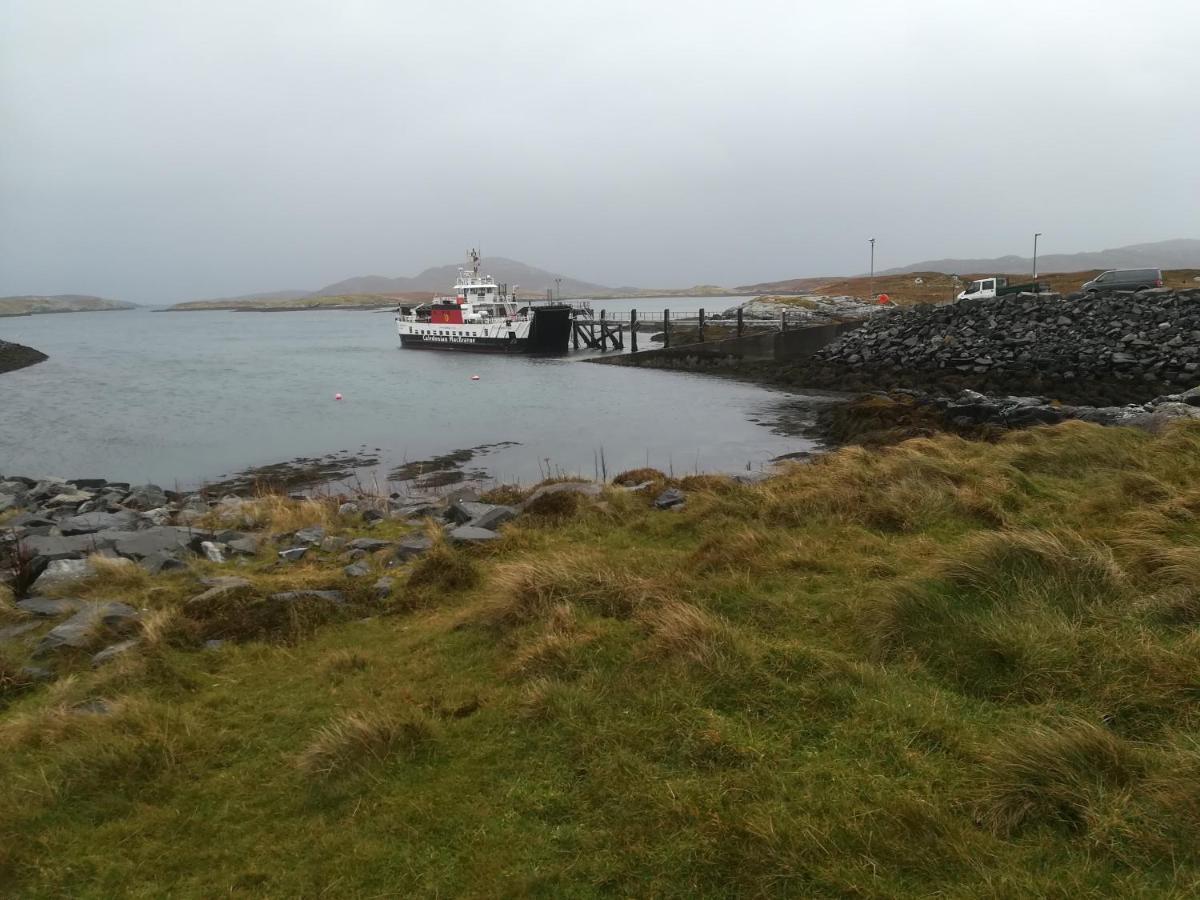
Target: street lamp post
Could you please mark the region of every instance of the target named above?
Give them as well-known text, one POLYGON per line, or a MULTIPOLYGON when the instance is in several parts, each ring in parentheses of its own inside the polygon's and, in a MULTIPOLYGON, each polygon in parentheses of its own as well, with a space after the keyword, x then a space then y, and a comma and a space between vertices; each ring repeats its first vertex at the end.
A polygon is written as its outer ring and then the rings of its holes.
POLYGON ((1035 233, 1034 237, 1033 258, 1033 273, 1032 277, 1036 281, 1038 273, 1037 270, 1037 251, 1038 239, 1041 235, 1041 233, 1035 233))
POLYGON ((561 301, 561 277, 555 277, 557 299, 561 301))
POLYGON ((875 299, 874 280, 874 252, 876 240, 875 238, 869 239, 870 247, 870 292, 872 303, 875 299))

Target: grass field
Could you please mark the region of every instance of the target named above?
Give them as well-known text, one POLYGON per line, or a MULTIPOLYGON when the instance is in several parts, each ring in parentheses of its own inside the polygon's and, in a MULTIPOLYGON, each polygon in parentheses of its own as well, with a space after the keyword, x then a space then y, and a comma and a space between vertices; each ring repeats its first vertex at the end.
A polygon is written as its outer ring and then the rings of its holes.
MULTIPOLYGON (((397 896, 1192 897, 1200 884, 1200 426, 1179 424, 1158 435, 1072 423, 974 443, 947 436, 873 450, 847 448, 756 486, 705 476, 684 479, 686 508, 657 512, 649 495, 610 488, 598 502, 563 493, 505 527, 502 541, 471 552, 439 544, 426 560, 396 570, 396 597, 381 604, 322 554, 279 567, 269 545, 254 562, 154 578, 111 564, 80 592, 149 608, 139 649, 96 671, 80 659, 52 685, 26 687, 14 643, 3 644, 0 671, 0 894, 27 897, 397 896), (295 586, 346 589, 356 612, 339 620, 262 618, 261 596, 295 586), (217 570, 252 580, 215 606, 185 604, 217 570), (227 638, 219 650, 202 649, 214 634, 227 638)), ((363 531, 325 505, 269 498, 251 508, 249 518, 271 532, 322 521, 335 533, 363 531)))

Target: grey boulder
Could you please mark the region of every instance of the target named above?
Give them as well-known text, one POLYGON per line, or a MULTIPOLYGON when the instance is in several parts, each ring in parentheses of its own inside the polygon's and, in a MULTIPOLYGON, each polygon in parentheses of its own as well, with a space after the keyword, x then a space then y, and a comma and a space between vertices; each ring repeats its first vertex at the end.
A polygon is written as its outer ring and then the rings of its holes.
POLYGON ((98 667, 114 660, 136 648, 140 642, 135 638, 133 638, 108 646, 94 655, 91 660, 92 667, 98 667))
POLYGON ((34 651, 35 657, 62 650, 89 650, 110 637, 126 635, 137 626, 138 612, 128 605, 118 602, 105 602, 87 605, 67 620, 49 631, 40 641, 34 651))
POLYGON ((494 505, 472 519, 467 523, 469 526, 491 530, 495 530, 499 526, 517 517, 519 512, 515 507, 500 505, 494 505))
POLYGON ((404 561, 421 556, 428 552, 433 546, 432 540, 424 535, 416 535, 406 538, 397 543, 394 553, 396 560, 404 561))
POLYGON ((34 583, 37 590, 42 591, 64 584, 68 584, 91 576, 95 571, 87 559, 62 559, 51 561, 38 576, 34 583))
POLYGON ((369 553, 373 553, 387 548, 392 546, 392 542, 373 538, 364 537, 357 538, 349 542, 348 547, 354 550, 363 550, 369 553))
POLYGON ((325 529, 318 526, 297 531, 293 536, 295 543, 315 546, 320 544, 325 536, 325 529))
POLYGON ((98 510, 75 515, 61 521, 58 526, 63 535, 68 536, 87 534, 108 530, 119 531, 124 531, 132 529, 137 520, 137 514, 130 511, 109 512, 98 510))
POLYGON ((80 559, 89 554, 114 547, 116 541, 107 533, 101 533, 71 536, 33 535, 26 538, 24 543, 27 550, 33 557, 42 557, 48 560, 67 559, 80 559))
POLYGON ((501 536, 494 531, 469 525, 463 525, 452 530, 449 534, 451 540, 461 543, 486 543, 497 539, 501 536))
POLYGON ((72 598, 58 598, 34 597, 18 601, 15 605, 18 609, 35 616, 45 618, 54 618, 75 613, 86 605, 84 601, 72 598))
POLYGON ((661 509, 669 509, 681 506, 687 501, 683 491, 677 488, 668 488, 657 497, 654 502, 656 508, 661 509))

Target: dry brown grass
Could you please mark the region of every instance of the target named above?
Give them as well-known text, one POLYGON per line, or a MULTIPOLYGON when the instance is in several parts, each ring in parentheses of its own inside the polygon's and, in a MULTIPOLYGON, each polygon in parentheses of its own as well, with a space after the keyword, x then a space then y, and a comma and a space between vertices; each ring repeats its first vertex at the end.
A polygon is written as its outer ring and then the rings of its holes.
POLYGON ((994 526, 1007 521, 1006 506, 1014 492, 1013 476, 1003 467, 982 458, 981 447, 956 438, 914 439, 895 447, 873 449, 851 446, 802 466, 794 466, 784 475, 748 491, 749 500, 739 500, 731 506, 751 506, 765 523, 803 526, 817 516, 862 524, 881 531, 911 532, 952 517, 994 526))
POLYGON ((107 587, 130 590, 140 590, 149 584, 152 576, 144 569, 133 561, 125 558, 93 554, 88 557, 88 562, 94 574, 90 578, 89 584, 102 584, 107 587))
POLYGON ((996 834, 1008 836, 1027 826, 1045 825, 1075 832, 1086 830, 1094 809, 1109 793, 1127 790, 1143 770, 1135 747, 1101 726, 1084 720, 1074 719, 1013 734, 981 754, 981 776, 976 807, 980 822, 996 834))
POLYGON ((552 675, 562 677, 573 673, 583 666, 579 651, 597 637, 594 633, 582 627, 578 620, 573 607, 568 604, 558 604, 549 610, 542 633, 519 645, 513 656, 510 669, 515 674, 527 677, 533 676, 542 677, 552 675))
POLYGON ((666 483, 668 479, 665 473, 653 468, 640 468, 621 472, 612 479, 612 484, 629 487, 638 485, 646 482, 659 483, 666 483))
POLYGON ((498 485, 485 492, 480 496, 480 502, 502 505, 517 505, 523 501, 530 491, 517 485, 498 485))
POLYGON ((502 596, 499 600, 485 608, 484 617, 489 623, 502 627, 512 627, 549 616, 557 606, 569 604, 598 616, 620 619, 630 618, 641 606, 662 602, 666 595, 659 587, 638 576, 575 554, 565 553, 537 560, 508 564, 498 571, 493 583, 502 596))
POLYGON ((762 572, 781 564, 778 552, 778 539, 765 528, 745 525, 740 527, 731 523, 731 528, 706 536, 691 555, 691 563, 695 570, 700 573, 721 572, 762 572))
POLYGON ((4 584, 0 584, 0 623, 18 621, 28 617, 14 605, 15 601, 15 596, 10 588, 4 584))
POLYGON ((720 662, 731 660, 741 655, 737 634, 727 622, 693 605, 679 601, 668 602, 639 610, 637 618, 650 632, 648 648, 651 655, 681 658, 703 667, 711 667, 720 662))
POLYGON ((414 707, 399 713, 372 711, 347 714, 339 717, 320 729, 296 759, 296 767, 308 775, 328 777, 384 762, 393 757, 413 759, 426 750, 436 737, 435 723, 421 710, 414 707))
POLYGON ((262 529, 272 533, 286 533, 314 526, 328 527, 336 518, 338 502, 333 498, 320 497, 301 500, 294 500, 278 493, 262 493, 227 510, 216 507, 202 520, 212 524, 255 529, 262 529))
POLYGON ((524 508, 524 517, 536 524, 549 525, 561 524, 578 516, 589 504, 589 499, 573 491, 559 491, 545 494, 530 501, 524 508))
POLYGON ((149 611, 143 614, 139 621, 140 635, 142 646, 147 650, 156 650, 168 647, 191 647, 199 642, 200 632, 196 622, 185 616, 176 608, 167 607, 149 611))
POLYGON ((366 670, 371 663, 368 657, 352 649, 340 649, 329 654, 322 660, 322 666, 325 671, 331 674, 347 674, 366 670))
POLYGON ((406 586, 407 593, 442 592, 452 593, 470 590, 481 582, 482 578, 479 566, 466 552, 450 545, 441 529, 432 527, 428 530, 434 544, 427 553, 412 564, 406 586))

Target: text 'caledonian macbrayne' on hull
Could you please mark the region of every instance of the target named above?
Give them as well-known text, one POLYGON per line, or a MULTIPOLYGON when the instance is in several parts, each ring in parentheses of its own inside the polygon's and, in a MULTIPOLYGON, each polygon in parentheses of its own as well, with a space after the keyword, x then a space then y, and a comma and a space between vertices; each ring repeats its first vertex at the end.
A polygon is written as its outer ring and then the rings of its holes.
POLYGON ((510 295, 506 285, 497 285, 492 277, 479 275, 479 254, 472 250, 470 268, 460 269, 453 297, 440 297, 427 304, 401 309, 395 318, 402 348, 414 348, 481 352, 554 354, 566 352, 572 324, 572 311, 568 305, 552 303, 518 306, 514 292, 510 295))

